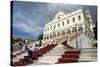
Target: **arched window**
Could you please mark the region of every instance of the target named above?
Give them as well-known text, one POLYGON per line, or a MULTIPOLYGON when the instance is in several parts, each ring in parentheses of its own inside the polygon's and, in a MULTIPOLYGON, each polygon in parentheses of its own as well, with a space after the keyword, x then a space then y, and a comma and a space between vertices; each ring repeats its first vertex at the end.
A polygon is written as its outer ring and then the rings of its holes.
POLYGON ((49 32, 49 28, 48 26, 48 30, 49 32))
POLYGON ((65 35, 65 31, 63 29, 62 34, 63 35, 65 35))
POLYGON ((60 27, 60 24, 58 22, 58 27, 60 27))
POLYGON ((54 25, 54 30, 56 27, 56 25, 54 25))
POLYGON ((80 25, 78 28, 78 31, 82 31, 83 29, 82 25, 81 27, 80 25))
POLYGON ((50 38, 52 38, 52 34, 50 34, 50 38))
POLYGON ((67 24, 69 24, 69 20, 67 20, 67 24))
POLYGON ((72 32, 71 31, 69 28, 67 31, 67 34, 72 32))
POLYGON ((57 36, 60 36, 60 32, 59 33, 58 31, 57 36))
POLYGON ((62 26, 64 26, 64 20, 62 23, 62 26))
POLYGON ((81 20, 81 16, 79 14, 78 19, 79 20, 81 20))
POLYGON ((51 25, 51 29, 52 31, 52 27, 51 25))
POLYGON ((75 27, 73 27, 72 30, 72 32, 77 32, 77 28, 75 27))
POLYGON ((56 33, 53 33, 53 37, 56 37, 56 33))
POLYGON ((72 18, 73 22, 75 22, 75 18, 72 18))
POLYGON ((58 16, 58 19, 60 19, 60 16, 58 16))
POLYGON ((50 36, 47 36, 47 40, 49 37, 50 36))

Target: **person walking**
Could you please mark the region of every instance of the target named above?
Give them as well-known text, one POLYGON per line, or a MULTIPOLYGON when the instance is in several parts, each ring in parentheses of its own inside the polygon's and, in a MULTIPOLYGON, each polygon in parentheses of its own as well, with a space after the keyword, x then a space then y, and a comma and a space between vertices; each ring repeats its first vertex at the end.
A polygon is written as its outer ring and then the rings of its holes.
POLYGON ((27 45, 28 47, 28 41, 23 41, 22 52, 24 52, 28 50, 27 45))
POLYGON ((31 45, 33 46, 29 46, 28 49, 28 53, 31 60, 32 60, 32 57, 35 52, 37 52, 38 48, 36 45, 31 45))
POLYGON ((19 44, 20 48, 21 50, 23 46, 23 41, 19 41, 18 46, 19 44))

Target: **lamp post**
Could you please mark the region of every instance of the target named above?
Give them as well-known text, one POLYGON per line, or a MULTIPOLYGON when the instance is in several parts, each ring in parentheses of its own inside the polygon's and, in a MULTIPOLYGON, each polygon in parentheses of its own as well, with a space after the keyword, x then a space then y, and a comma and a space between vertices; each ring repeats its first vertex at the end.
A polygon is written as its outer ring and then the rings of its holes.
POLYGON ((77 26, 79 25, 75 24, 76 28, 76 48, 80 48, 78 47, 78 43, 77 32, 77 26))

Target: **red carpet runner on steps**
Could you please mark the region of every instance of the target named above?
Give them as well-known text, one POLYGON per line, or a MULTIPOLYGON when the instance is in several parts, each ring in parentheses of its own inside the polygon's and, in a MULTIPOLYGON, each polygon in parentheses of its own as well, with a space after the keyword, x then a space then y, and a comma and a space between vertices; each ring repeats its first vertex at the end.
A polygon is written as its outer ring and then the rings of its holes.
POLYGON ((63 55, 62 55, 60 59, 59 57, 57 64, 60 63, 69 63, 78 62, 79 57, 80 53, 80 51, 78 50, 71 49, 75 51, 72 51, 68 50, 70 51, 65 51, 63 55))
MULTIPOLYGON (((37 53, 33 54, 33 61, 28 60, 30 61, 24 61, 24 59, 20 59, 20 61, 16 62, 14 62, 13 66, 23 66, 28 65, 34 63, 34 60, 38 60, 38 58, 42 56, 44 54, 45 54, 56 46, 58 44, 50 44, 52 45, 48 45, 44 47, 39 49, 37 53)), ((20 52, 19 54, 21 54, 20 52)))
MULTIPOLYGON (((67 41, 65 41, 61 44, 67 47, 67 48, 71 48, 67 51, 65 51, 63 55, 62 54, 60 58, 59 58, 57 63, 55 64, 62 63, 69 63, 78 62, 79 57, 80 53, 80 50, 76 49, 75 49, 72 47, 68 45, 67 46, 67 41)), ((29 60, 25 61, 24 59, 20 59, 18 62, 14 62, 13 66, 24 66, 34 63, 35 60, 38 60, 39 57, 42 57, 43 54, 45 54, 54 48, 57 44, 53 44, 45 46, 44 47, 39 49, 37 53, 34 53, 32 58, 34 59, 31 61, 30 60, 28 61, 29 60)), ((18 55, 22 55, 20 54, 25 52, 20 52, 22 53, 17 53, 17 55, 15 57, 18 55)))
POLYGON ((78 61, 80 54, 80 50, 76 49, 75 49, 72 47, 68 45, 67 46, 67 41, 65 41, 61 44, 63 45, 68 48, 69 48, 69 50, 64 52, 64 54, 60 57, 62 58, 59 58, 57 63, 69 63, 78 62, 78 61))
POLYGON ((63 41, 65 42, 62 42, 62 46, 63 45, 68 48, 73 49, 73 47, 72 47, 68 45, 67 46, 67 41, 63 41))

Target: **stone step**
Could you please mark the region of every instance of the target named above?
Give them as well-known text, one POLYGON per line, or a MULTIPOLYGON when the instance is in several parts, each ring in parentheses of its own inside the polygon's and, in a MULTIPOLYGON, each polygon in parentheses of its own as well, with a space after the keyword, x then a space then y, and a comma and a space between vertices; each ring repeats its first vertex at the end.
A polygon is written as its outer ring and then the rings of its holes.
POLYGON ((48 55, 53 56, 57 56, 58 55, 59 56, 65 53, 63 52, 67 50, 65 50, 60 48, 55 48, 43 56, 50 56, 48 55), (57 49, 57 50, 56 51, 56 49, 57 49))
POLYGON ((81 50, 82 53, 97 53, 97 50, 81 50))
POLYGON ((97 51, 97 49, 95 48, 83 48, 85 49, 81 49, 81 51, 97 51))
POLYGON ((86 62, 97 61, 97 49, 91 48, 84 48, 86 49, 81 49, 80 58, 78 61, 81 62, 86 62))
POLYGON ((54 53, 53 52, 57 53, 58 51, 58 53, 61 52, 68 51, 66 50, 52 50, 48 52, 54 53))
POLYGON ((80 56, 80 59, 90 59, 88 58, 92 59, 96 59, 98 57, 96 56, 80 56))
POLYGON ((67 51, 80 51, 80 49, 67 49, 67 51))
POLYGON ((47 60, 42 60, 37 63, 41 63, 48 64, 53 64, 57 63, 58 60, 51 60, 45 59, 47 60))
POLYGON ((97 53, 97 51, 81 51, 81 53, 88 53, 86 54, 91 53, 92 54, 93 53, 97 53))
POLYGON ((49 62, 49 64, 53 64, 57 62, 58 61, 58 57, 59 59, 64 52, 65 51, 62 45, 60 44, 58 45, 50 51, 48 52, 38 59, 37 63, 44 63, 48 64, 49 62))
POLYGON ((57 59, 61 57, 59 56, 46 56, 39 58, 38 62, 47 63, 53 64, 57 62, 59 60, 57 59))
POLYGON ((39 62, 35 60, 34 63, 29 65, 29 66, 40 65, 51 65, 49 63, 39 62))
POLYGON ((14 58, 13 57, 12 62, 17 62, 21 59, 15 58, 14 58))
POLYGON ((61 52, 68 51, 64 49, 56 49, 58 50, 55 49, 48 52, 54 53, 53 52, 57 53, 58 51, 58 53, 61 52))
POLYGON ((60 56, 65 53, 63 52, 56 53, 52 52, 54 53, 48 53, 42 56, 60 56))
MULTIPOLYGON (((65 50, 64 47, 56 47, 51 50, 65 50)), ((66 48, 66 50, 67 50, 67 49, 66 48)))
POLYGON ((19 59, 23 59, 25 57, 23 56, 28 56, 28 53, 26 52, 24 53, 20 54, 22 55, 15 56, 19 59))
POLYGON ((98 52, 96 51, 82 51, 79 53, 84 54, 94 54, 98 52))
POLYGON ((44 56, 38 59, 41 59, 39 60, 44 59, 52 59, 60 57, 58 56, 44 56))
POLYGON ((83 56, 90 55, 88 56, 95 55, 97 56, 97 53, 81 53, 80 56, 85 55, 83 56))
POLYGON ((97 61, 97 59, 93 58, 81 58, 77 61, 82 62, 88 62, 97 61))
POLYGON ((13 52, 12 56, 13 55, 17 55, 16 54, 21 52, 21 50, 13 52))

